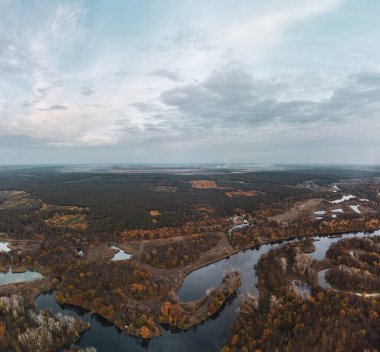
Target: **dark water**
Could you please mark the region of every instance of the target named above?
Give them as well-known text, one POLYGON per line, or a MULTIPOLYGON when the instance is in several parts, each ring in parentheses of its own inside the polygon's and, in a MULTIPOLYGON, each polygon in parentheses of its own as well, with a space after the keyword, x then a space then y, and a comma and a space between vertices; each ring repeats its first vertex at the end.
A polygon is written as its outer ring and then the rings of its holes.
MULTIPOLYGON (((83 334, 77 345, 81 347, 94 347, 100 352, 136 351, 173 352, 212 352, 220 350, 227 338, 234 321, 236 310, 241 302, 244 293, 251 293, 257 297, 258 291, 256 287, 257 279, 254 267, 261 255, 280 244, 264 245, 258 248, 239 253, 189 274, 178 294, 181 299, 185 301, 197 299, 203 296, 206 290, 211 287, 216 287, 221 281, 225 273, 233 268, 241 271, 242 282, 237 294, 230 298, 219 313, 205 322, 186 332, 165 330, 163 335, 152 340, 147 344, 143 344, 136 338, 124 334, 103 319, 95 315, 71 306, 61 306, 56 303, 53 293, 41 295, 37 298, 37 304, 40 309, 51 308, 55 313, 60 312, 69 315, 78 317, 92 325, 91 329, 83 334)), ((315 237, 316 251, 310 255, 322 259, 330 244, 336 242, 341 238, 315 237)), ((353 237, 355 234, 348 234, 341 237, 342 238, 353 237)), ((363 236, 366 234, 360 233, 355 236, 363 236)), ((380 231, 376 231, 375 235, 380 235, 380 231)))

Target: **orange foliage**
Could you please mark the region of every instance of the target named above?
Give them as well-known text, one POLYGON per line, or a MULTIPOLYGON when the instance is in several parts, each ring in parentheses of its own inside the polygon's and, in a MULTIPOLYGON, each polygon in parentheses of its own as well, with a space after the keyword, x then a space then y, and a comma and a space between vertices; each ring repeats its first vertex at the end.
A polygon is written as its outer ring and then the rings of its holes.
POLYGON ((0 340, 2 340, 6 333, 6 324, 2 321, 0 321, 0 340))
POLYGON ((144 339, 148 339, 150 336, 150 331, 146 326, 142 326, 139 331, 139 335, 144 339))

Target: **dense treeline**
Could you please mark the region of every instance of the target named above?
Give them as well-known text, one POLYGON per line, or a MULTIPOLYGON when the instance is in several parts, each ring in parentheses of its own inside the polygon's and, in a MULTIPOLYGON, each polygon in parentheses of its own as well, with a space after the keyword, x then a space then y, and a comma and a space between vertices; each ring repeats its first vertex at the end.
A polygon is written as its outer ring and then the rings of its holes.
POLYGON ((257 245, 268 240, 278 240, 286 238, 319 234, 336 234, 346 232, 374 231, 380 228, 380 221, 376 213, 366 215, 352 214, 345 215, 338 219, 329 219, 318 222, 311 218, 287 224, 280 224, 276 222, 267 220, 265 211, 263 217, 261 212, 255 214, 252 220, 255 226, 247 227, 234 232, 233 236, 229 238, 231 245, 235 248, 244 248, 248 246, 257 245))
POLYGON ((69 266, 63 275, 55 299, 60 303, 72 304, 95 312, 109 320, 122 329, 127 325, 129 333, 145 338, 150 338, 160 334, 160 330, 154 323, 152 319, 153 312, 148 305, 139 305, 131 302, 138 300, 156 299, 168 292, 169 283, 153 276, 151 272, 130 262, 118 263, 105 263, 97 261, 89 261, 81 262, 77 261, 69 266))
POLYGON ((380 305, 378 300, 363 299, 357 296, 341 292, 328 291, 326 292, 320 291, 305 301, 292 291, 284 289, 283 293, 275 299, 269 309, 263 312, 258 309, 255 301, 249 300, 242 305, 229 342, 221 351, 226 352, 251 351, 317 352, 324 351, 375 351, 380 343, 380 327, 378 323, 380 314, 380 305))
POLYGON ((380 237, 372 237, 370 238, 354 238, 342 240, 331 246, 326 254, 327 256, 335 266, 326 273, 326 279, 337 288, 351 290, 357 292, 363 292, 380 291, 380 237))
POLYGON ((196 301, 187 302, 169 301, 164 302, 160 309, 160 313, 158 319, 161 323, 165 323, 179 328, 185 330, 187 330, 193 326, 207 319, 219 310, 226 301, 238 288, 240 284, 240 273, 236 271, 231 271, 226 274, 221 284, 216 288, 212 290, 204 297, 196 301))
MULTIPOLYGON (((292 187, 299 183, 311 179, 323 185, 349 177, 362 175, 363 171, 330 169, 297 170, 289 171, 266 171, 251 173, 227 173, 205 175, 145 174, 120 174, 62 173, 49 168, 37 170, 8 171, 0 173, 0 189, 18 189, 31 193, 35 199, 41 199, 44 203, 64 206, 75 205, 88 210, 89 230, 94 237, 118 233, 124 230, 143 229, 154 229, 166 227, 180 227, 186 222, 197 221, 203 218, 204 213, 201 209, 203 205, 211 206, 214 218, 230 216, 240 211, 248 213, 268 208, 272 213, 280 212, 295 201, 307 199, 312 191, 292 187), (213 189, 193 189, 190 181, 204 179, 217 182, 218 188, 213 189), (227 190, 260 191, 254 197, 229 197, 225 194, 227 190), (159 211, 161 215, 153 219, 149 212, 153 209, 159 211)), ((25 233, 31 222, 35 224, 36 216, 47 217, 47 213, 35 215, 22 213, 2 212, 0 215, 4 224, 0 230, 6 232, 25 233), (17 215, 11 220, 12 215, 17 215)), ((37 225, 39 230, 43 231, 41 221, 37 225)), ((376 175, 367 171, 366 175, 376 175)), ((363 196, 367 195, 363 188, 363 196)))
POLYGON ((302 247, 296 242, 273 250, 262 256, 256 266, 260 295, 259 301, 249 296, 240 307, 234 327, 227 344, 221 351, 226 352, 249 351, 308 351, 312 352, 327 351, 355 351, 376 350, 380 344, 380 327, 379 323, 380 309, 379 299, 365 298, 346 292, 340 292, 332 290, 325 291, 317 286, 314 270, 316 263, 313 259, 302 252, 308 245, 302 247), (311 288, 308 294, 300 294, 291 283, 295 279, 300 280, 309 284, 311 288))
POLYGON ((178 236, 190 235, 199 233, 224 231, 231 225, 225 218, 219 217, 212 217, 206 214, 203 218, 196 221, 191 222, 187 222, 177 227, 164 227, 152 229, 140 229, 126 230, 121 233, 121 237, 123 241, 136 241, 145 240, 162 239, 166 239, 178 236))
MULTIPOLYGON (((222 248, 218 235, 209 232, 225 232, 232 223, 226 218, 238 213, 256 225, 235 232, 229 238, 231 245, 237 249, 271 240, 321 232, 337 232, 380 228, 376 214, 343 216, 339 219, 321 222, 301 221, 288 225, 279 224, 268 220, 270 216, 284 211, 297 201, 316 196, 311 190, 294 187, 299 183, 311 179, 323 186, 354 174, 354 171, 320 170, 261 172, 241 174, 224 171, 219 174, 200 175, 81 173, 61 173, 50 169, 30 171, 0 172, 0 189, 26 191, 0 192, 0 232, 13 239, 33 239, 12 252, 15 267, 34 268, 53 280, 57 286, 57 300, 61 303, 70 303, 96 312, 130 333, 143 338, 149 338, 159 334, 160 330, 153 320, 158 319, 157 311, 168 298, 176 277, 156 274, 162 271, 142 265, 146 263, 159 268, 179 268, 199 258, 202 253, 214 253, 214 248, 222 248), (113 262, 106 255, 108 242, 122 243, 134 249, 131 261, 113 262), (191 181, 207 179, 215 188, 194 188, 191 181), (254 191, 251 196, 225 195, 230 189, 239 192, 254 191), (141 240, 157 240, 146 243, 141 240)), ((307 269, 311 264, 295 249, 283 254, 281 261, 272 261, 278 266, 287 266, 282 273, 270 270, 265 274, 268 279, 262 297, 267 300, 260 311, 264 320, 272 304, 270 291, 284 300, 289 296, 280 284, 288 285, 287 276, 312 282, 312 275, 307 269)), ((200 318, 213 313, 220 307, 230 291, 216 292, 209 297, 200 318)), ((173 318, 174 325, 189 324, 190 320, 177 319, 177 301, 173 299, 162 321, 168 322, 173 318)), ((184 316, 190 318, 192 311, 183 305, 184 316)), ((328 190, 317 194, 321 198, 331 196, 328 190)), ((297 308, 296 298, 289 295, 290 304, 297 308)), ((365 260, 370 261, 372 257, 367 252, 365 260)), ((294 330, 294 316, 289 328, 294 330)), ((259 334, 262 326, 255 326, 259 334)), ((223 245, 228 246, 227 241, 223 240, 223 245)))
POLYGON ((120 297, 124 295, 131 298, 139 300, 162 296, 168 291, 168 283, 161 280, 156 279, 149 270, 138 266, 130 262, 119 263, 115 262, 107 263, 106 264, 98 261, 76 261, 71 264, 63 274, 58 293, 62 300, 70 300, 73 304, 76 300, 77 305, 87 307, 96 300, 99 306, 117 305, 112 302, 115 297, 113 291, 117 292, 120 297))
MULTIPOLYGON (((19 189, 31 193, 36 199, 41 199, 44 203, 62 205, 75 205, 85 208, 89 208, 90 229, 93 234, 106 234, 122 231, 126 229, 172 227, 181 226, 184 222, 196 220, 204 214, 199 210, 199 206, 211 204, 216 216, 223 217, 233 215, 238 208, 245 212, 257 211, 264 204, 269 204, 281 202, 286 198, 290 200, 297 200, 305 198, 309 191, 289 187, 289 184, 296 184, 311 177, 309 172, 261 172, 242 174, 225 173, 220 175, 207 175, 207 179, 216 181, 220 188, 214 189, 193 189, 189 181, 205 178, 205 176, 195 176, 163 174, 101 174, 79 173, 63 173, 47 170, 38 172, 29 170, 21 172, 0 172, 0 184, 2 189, 19 189), (227 197, 225 193, 227 189, 248 190, 254 190, 262 192, 252 197, 227 197), (148 212, 154 208, 162 214, 153 221, 148 212)), ((331 181, 331 177, 320 176, 320 182, 331 181)))
POLYGON ((89 324, 81 322, 72 317, 62 315, 61 313, 54 315, 48 310, 37 313, 33 311, 34 307, 20 295, 13 295, 8 297, 0 297, 0 351, 7 351, 21 352, 26 351, 35 351, 48 352, 56 350, 63 345, 74 342, 78 339, 80 333, 89 328, 89 324))

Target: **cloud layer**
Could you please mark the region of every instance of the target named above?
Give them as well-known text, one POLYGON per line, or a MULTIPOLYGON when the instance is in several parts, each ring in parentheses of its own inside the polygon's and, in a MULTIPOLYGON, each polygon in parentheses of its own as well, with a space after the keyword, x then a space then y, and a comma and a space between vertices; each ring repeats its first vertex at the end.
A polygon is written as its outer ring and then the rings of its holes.
POLYGON ((273 1, 243 1, 239 8, 232 8, 229 1, 215 1, 206 4, 184 1, 173 6, 164 0, 161 5, 121 1, 108 6, 101 2, 79 1, 31 1, 27 4, 20 2, 0 1, 0 137, 0 163, 69 161, 116 162, 136 161, 189 162, 303 162, 380 163, 378 140, 380 101, 380 52, 374 48, 369 56, 365 45, 373 36, 374 44, 379 32, 370 19, 376 3, 364 7, 347 0, 273 1), (346 25, 345 18, 356 31, 345 37, 346 25), (321 26, 331 26, 332 33, 322 33, 321 26), (367 15, 366 29, 359 18, 367 15), (357 55, 352 55, 351 46, 357 47, 357 55))

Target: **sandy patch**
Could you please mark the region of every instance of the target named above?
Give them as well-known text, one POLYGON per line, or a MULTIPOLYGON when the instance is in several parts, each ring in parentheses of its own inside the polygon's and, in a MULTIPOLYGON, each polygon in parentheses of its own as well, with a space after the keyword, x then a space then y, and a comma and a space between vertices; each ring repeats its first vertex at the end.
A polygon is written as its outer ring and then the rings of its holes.
POLYGON ((233 191, 225 192, 225 195, 230 198, 235 197, 251 197, 258 196, 256 195, 263 193, 254 190, 246 191, 236 190, 238 191, 233 191))
POLYGON ((279 222, 291 222, 296 220, 302 215, 310 215, 310 212, 315 210, 319 208, 320 205, 323 201, 323 199, 308 199, 310 200, 299 202, 297 202, 294 207, 284 213, 270 217, 269 219, 272 220, 279 222))
POLYGON ((192 182, 191 180, 192 187, 198 189, 217 189, 218 187, 215 181, 205 180, 193 180, 192 182))

